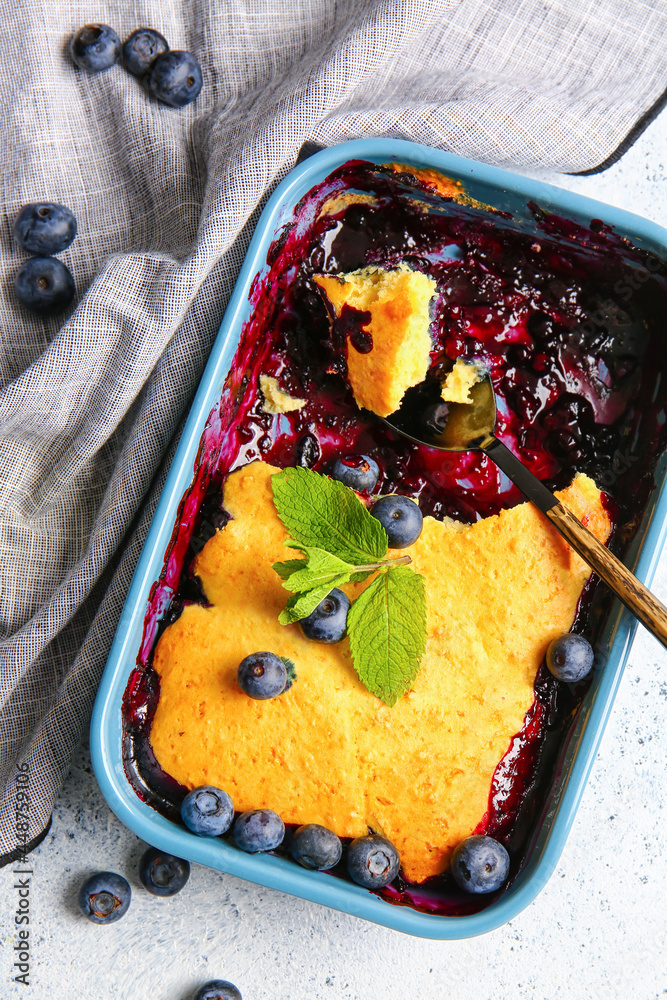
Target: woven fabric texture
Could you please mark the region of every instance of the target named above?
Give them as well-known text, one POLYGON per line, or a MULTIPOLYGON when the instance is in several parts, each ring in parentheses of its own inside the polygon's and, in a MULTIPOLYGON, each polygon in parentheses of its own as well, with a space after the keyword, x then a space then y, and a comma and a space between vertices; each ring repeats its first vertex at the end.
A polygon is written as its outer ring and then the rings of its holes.
POLYGON ((594 167, 606 159, 667 87, 664 57, 667 2, 606 0, 234 0, 140 0, 87 3, 77 0, 0 0, 3 194, 0 300, 0 855, 16 848, 15 764, 29 769, 31 798, 28 842, 44 828, 74 747, 86 730, 92 701, 181 420, 196 387, 260 207, 271 188, 289 170, 306 139, 325 145, 363 136, 388 135, 408 138, 494 163, 579 171, 594 167), (204 88, 194 104, 179 111, 157 103, 120 65, 93 76, 74 67, 67 47, 74 30, 89 22, 109 23, 123 39, 139 25, 156 28, 177 48, 193 52, 203 66, 204 88), (60 201, 75 211, 80 233, 61 256, 75 277, 78 297, 69 312, 54 319, 37 319, 19 306, 13 293, 13 276, 25 256, 11 239, 11 225, 21 205, 38 200, 60 201))

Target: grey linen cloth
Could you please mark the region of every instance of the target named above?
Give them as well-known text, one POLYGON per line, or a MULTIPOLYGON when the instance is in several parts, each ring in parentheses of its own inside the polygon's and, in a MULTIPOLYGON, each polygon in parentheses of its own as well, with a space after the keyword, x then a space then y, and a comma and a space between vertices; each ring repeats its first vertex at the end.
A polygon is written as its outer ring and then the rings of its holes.
POLYGON ((362 136, 388 135, 408 138, 493 163, 583 171, 598 167, 659 107, 666 82, 667 2, 602 0, 231 0, 79 2, 60 0, 0 0, 3 196, 0 340, 0 737, 1 759, 0 853, 6 862, 17 843, 15 805, 16 763, 30 771, 30 842, 44 831, 70 756, 87 727, 94 696, 182 417, 196 387, 261 205, 308 139, 323 146, 362 136), (157 28, 175 48, 191 50, 203 66, 204 87, 196 103, 180 111, 156 103, 120 65, 95 76, 74 68, 67 41, 78 27, 91 22, 109 23, 123 39, 139 25, 157 28), (78 219, 79 235, 61 257, 75 276, 78 297, 70 312, 55 319, 36 319, 19 306, 13 294, 13 276, 25 256, 11 241, 11 224, 23 203, 49 199, 69 205, 78 219))

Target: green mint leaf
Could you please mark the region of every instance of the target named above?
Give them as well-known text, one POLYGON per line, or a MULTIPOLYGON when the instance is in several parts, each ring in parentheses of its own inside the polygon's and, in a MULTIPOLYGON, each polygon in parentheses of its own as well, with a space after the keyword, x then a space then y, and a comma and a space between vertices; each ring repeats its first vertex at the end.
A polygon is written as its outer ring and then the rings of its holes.
POLYGON ((347 629, 354 666, 364 686, 391 707, 410 687, 418 672, 425 647, 426 633, 426 605, 424 578, 407 567, 399 566, 380 574, 352 604, 347 619, 347 629))
POLYGON ((355 582, 360 582, 368 578, 368 576, 377 571, 374 567, 373 569, 366 569, 355 572, 350 574, 350 582, 357 583, 355 582))
POLYGON ((301 559, 297 560, 290 560, 273 564, 273 568, 283 581, 287 580, 291 574, 300 570, 304 567, 306 560, 301 559))
POLYGON ((362 565, 384 558, 388 549, 387 535, 377 519, 372 516, 351 489, 341 483, 302 467, 286 468, 272 477, 272 486, 275 507, 280 518, 291 537, 298 545, 323 549, 352 565, 362 565))
MULTIPOLYGON (((294 595, 288 599, 286 606, 280 614, 278 620, 280 624, 286 625, 293 624, 309 615, 334 587, 327 585, 294 595)), ((347 582, 347 577, 342 577, 339 582, 343 583, 347 582)))
POLYGON ((302 552, 306 558, 275 563, 274 568, 292 595, 278 618, 282 625, 292 624, 308 616, 333 589, 348 582, 358 582, 379 571, 379 575, 352 604, 346 623, 354 667, 367 689, 391 707, 409 689, 419 669, 426 643, 426 604, 423 578, 403 564, 411 560, 408 555, 384 562, 389 547, 386 532, 350 489, 341 483, 303 468, 287 468, 271 478, 276 510, 290 537, 285 544, 302 552))

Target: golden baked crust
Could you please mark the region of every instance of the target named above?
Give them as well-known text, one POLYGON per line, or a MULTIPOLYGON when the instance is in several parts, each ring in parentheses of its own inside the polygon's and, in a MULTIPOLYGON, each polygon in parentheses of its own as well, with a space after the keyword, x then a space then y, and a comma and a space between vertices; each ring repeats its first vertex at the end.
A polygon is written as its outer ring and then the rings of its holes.
POLYGON ((378 198, 370 194, 356 191, 344 191, 329 198, 324 202, 319 213, 319 217, 330 216, 338 214, 353 205, 358 204, 366 205, 374 208, 379 206, 378 198))
POLYGON ((347 342, 347 378, 358 405, 386 418, 398 408, 406 389, 424 380, 429 367, 431 343, 429 328, 431 320, 430 305, 436 291, 435 280, 403 265, 393 271, 377 267, 368 267, 341 275, 316 275, 313 280, 325 292, 337 318, 341 315, 344 305, 370 314, 370 321, 362 327, 372 335, 372 350, 364 355, 347 342))
POLYGON ((466 404, 471 402, 470 389, 483 378, 484 372, 480 362, 469 362, 462 359, 457 359, 453 367, 442 384, 442 398, 446 401, 466 404))
POLYGON ((259 374, 259 385, 263 397, 262 408, 264 412, 272 414, 279 414, 301 410, 306 404, 306 400, 291 396, 279 387, 278 380, 270 375, 259 374))
MULTIPOLYGON (((492 774, 533 701, 533 679, 550 640, 570 628, 589 569, 540 514, 527 503, 467 526, 425 518, 421 538, 405 551, 426 579, 429 636, 422 666, 410 692, 391 709, 377 699, 359 682, 351 662, 347 640, 330 647, 305 640, 297 626, 279 626, 277 619, 288 596, 271 564, 286 557, 285 531, 273 507, 270 476, 279 470, 258 461, 229 475, 223 501, 233 519, 206 544, 194 563, 211 607, 189 606, 161 637, 153 662, 160 679, 160 697, 150 738, 160 766, 189 789, 208 782, 229 791, 238 810, 271 807, 288 823, 319 822, 342 836, 357 837, 372 828, 388 837, 399 850, 404 876, 414 883, 445 870, 453 847, 473 830, 486 812, 492 774), (295 662, 297 679, 290 691, 270 701, 253 701, 237 687, 237 666, 248 653, 268 649, 295 662)), ((580 475, 559 497, 602 541, 608 537, 610 524, 593 481, 580 475)), ((368 582, 343 588, 353 598, 368 582)))
POLYGON ((414 165, 395 162, 388 165, 390 169, 396 173, 411 175, 442 197, 454 200, 460 204, 484 209, 490 211, 497 212, 497 209, 467 195, 462 180, 450 178, 436 170, 432 168, 419 168, 414 165))

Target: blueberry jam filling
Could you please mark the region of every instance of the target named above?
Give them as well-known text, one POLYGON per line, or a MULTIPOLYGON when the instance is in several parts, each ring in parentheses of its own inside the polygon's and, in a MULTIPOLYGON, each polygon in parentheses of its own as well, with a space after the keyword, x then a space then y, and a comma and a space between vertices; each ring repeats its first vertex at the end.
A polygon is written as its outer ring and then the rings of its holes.
POLYGON ((301 466, 305 468, 313 468, 319 461, 321 457, 321 451, 317 437, 314 433, 306 433, 297 443, 295 450, 295 465, 301 466))
MULTIPOLYGON (((437 300, 432 327, 432 371, 459 358, 481 361, 490 374, 497 400, 497 435, 553 490, 567 486, 576 472, 587 472, 602 490, 614 528, 611 547, 622 556, 636 533, 654 485, 652 473, 665 442, 665 369, 662 325, 667 305, 667 267, 657 257, 637 248, 599 219, 585 225, 551 214, 531 202, 514 213, 493 211, 470 200, 442 197, 420 171, 353 161, 338 168, 301 200, 268 251, 266 268, 254 279, 250 294, 251 309, 219 403, 209 416, 202 436, 193 481, 182 500, 160 579, 152 586, 141 648, 123 698, 125 771, 140 797, 175 820, 186 790, 161 770, 150 747, 150 728, 159 697, 159 680, 151 664, 158 636, 189 602, 206 602, 191 566, 195 555, 228 518, 222 507, 222 489, 228 472, 260 458, 279 467, 298 465, 328 472, 342 456, 366 456, 379 469, 369 499, 397 492, 417 499, 422 514, 472 523, 524 500, 516 488, 479 452, 445 454, 396 436, 382 421, 357 407, 345 378, 347 351, 372 352, 368 313, 346 306, 335 320, 312 278, 319 273, 339 274, 370 266, 393 268, 406 264, 436 280, 437 300), (301 409, 279 414, 265 413, 257 386, 260 373, 276 378, 282 391, 307 402, 301 409)), ((494 774, 487 811, 474 832, 499 840, 511 854, 510 883, 525 857, 549 796, 565 740, 591 679, 560 684, 543 664, 535 682, 535 701, 494 774)), ((405 884, 399 876, 377 894, 397 904, 444 915, 471 914, 489 905, 490 897, 470 898, 446 874, 419 886, 405 884)), ((613 601, 606 589, 587 586, 573 630, 584 634, 594 644, 613 601)), ((446 405, 430 394, 425 417, 436 430, 446 417, 446 405)), ((286 857, 294 830, 289 829, 281 851, 286 857)), ((343 861, 331 873, 348 878, 343 861)))
POLYGON ((364 328, 371 320, 371 312, 359 310, 345 304, 342 309, 339 317, 333 321, 333 328, 335 332, 335 340, 343 352, 348 336, 350 345, 360 354, 369 354, 373 348, 373 341, 372 334, 364 328))

